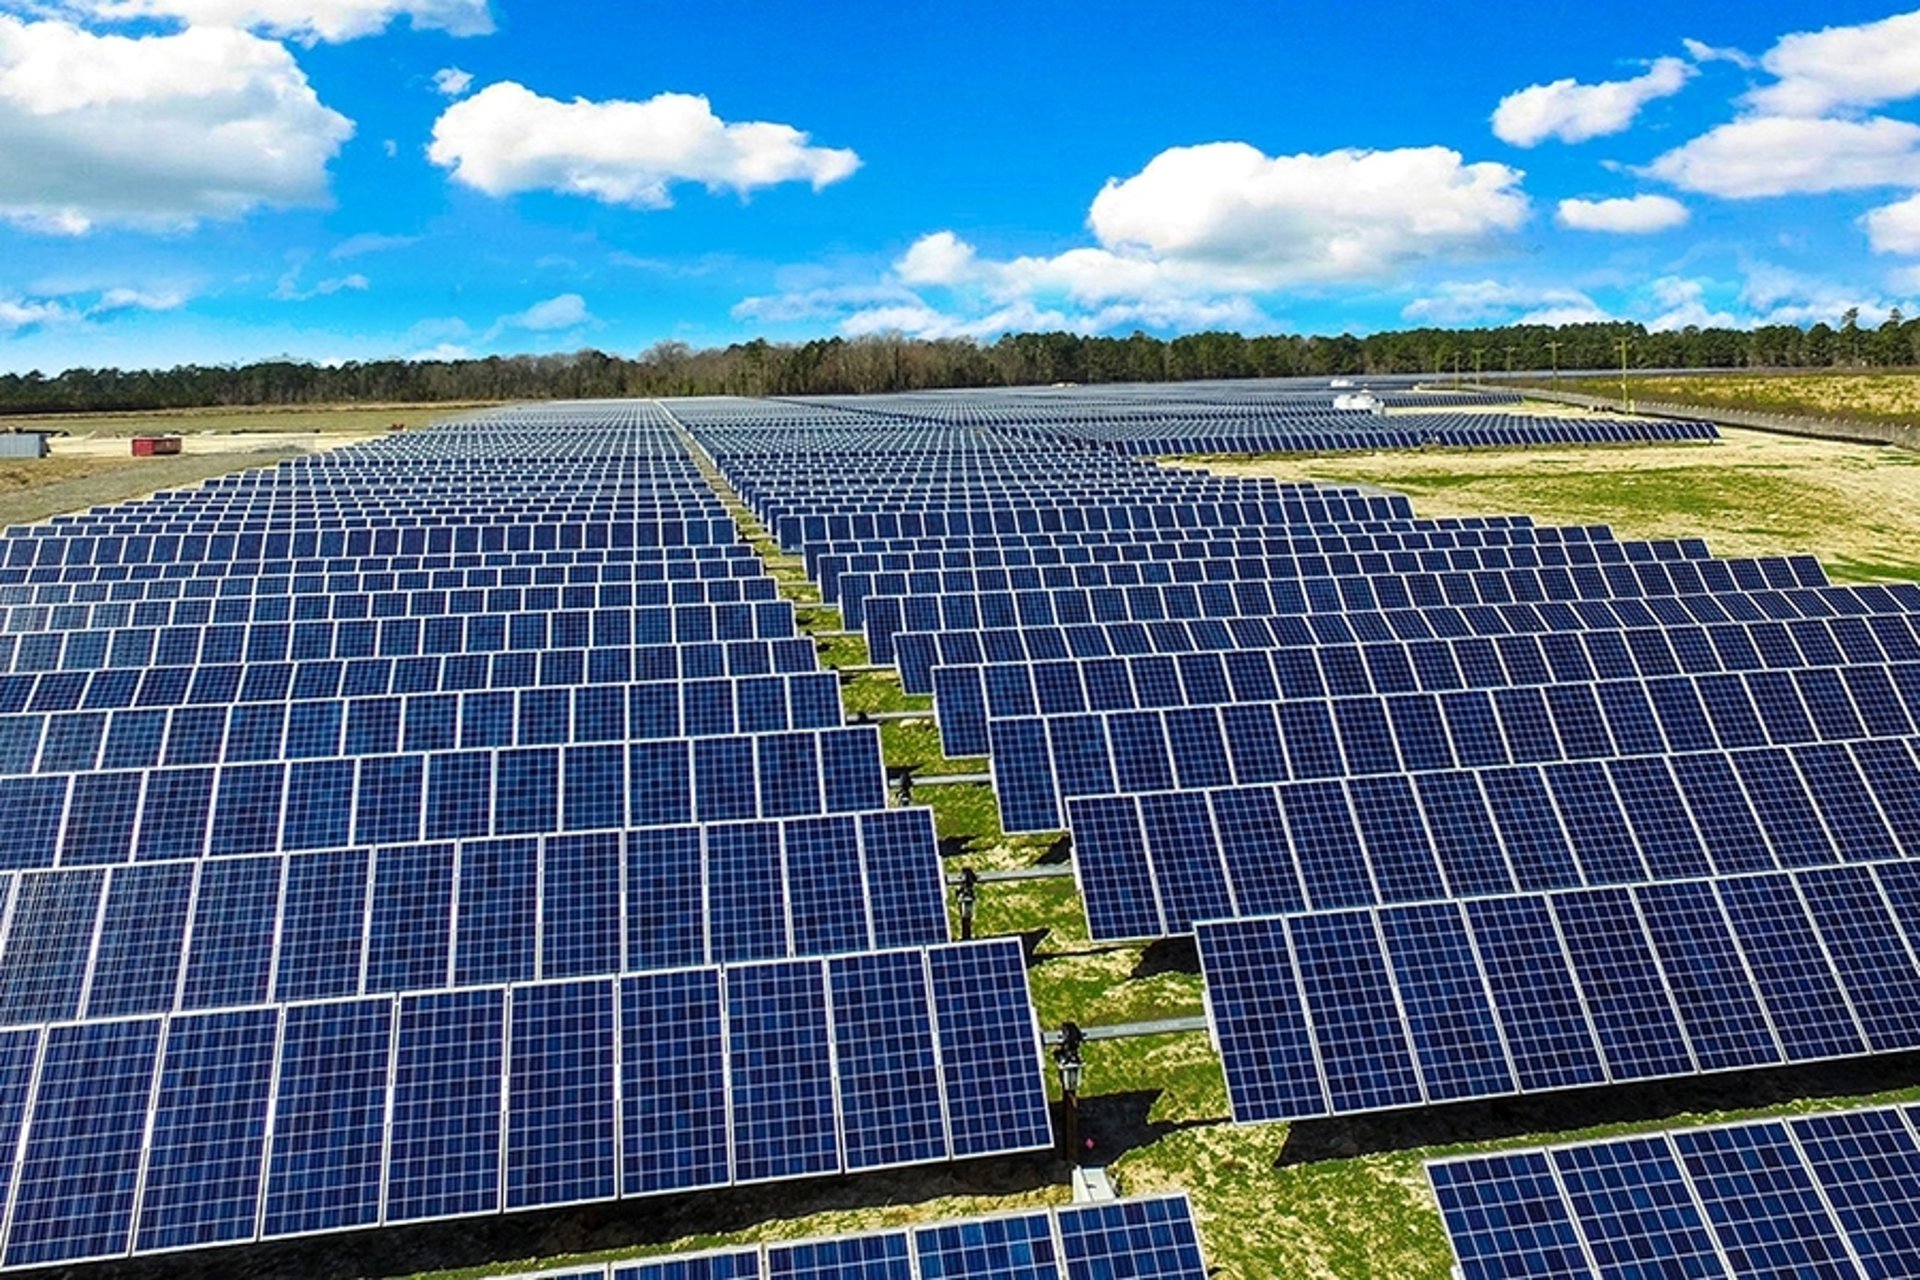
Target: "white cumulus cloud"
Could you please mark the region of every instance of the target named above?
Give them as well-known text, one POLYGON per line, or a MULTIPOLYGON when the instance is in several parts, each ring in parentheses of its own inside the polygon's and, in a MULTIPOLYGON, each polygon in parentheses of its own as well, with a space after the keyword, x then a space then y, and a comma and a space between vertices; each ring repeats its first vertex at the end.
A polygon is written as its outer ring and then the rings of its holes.
POLYGON ((1656 332, 1667 332, 1689 328, 1738 328, 1742 322, 1729 311, 1712 309, 1707 300, 1707 281, 1669 276, 1655 280, 1650 288, 1653 300, 1659 311, 1647 324, 1647 328, 1656 332))
POLYGON ((354 130, 351 121, 322 105, 285 46, 228 28, 194 28, 177 35, 134 38, 93 34, 59 21, 26 22, 0 13, 0 218, 43 231, 79 235, 101 224, 172 230, 206 218, 232 218, 262 206, 317 205, 327 201, 327 164, 354 130))
POLYGON ((1650 234, 1685 225, 1690 215, 1686 206, 1667 196, 1641 195, 1636 197, 1599 200, 1566 199, 1559 202, 1555 219, 1563 226, 1575 230, 1624 234, 1650 234))
MULTIPOLYGON (((1109 181, 1092 203, 1088 221, 1101 245, 1112 254, 1137 255, 1163 266, 1174 278, 1222 289, 1269 289, 1295 283, 1384 277, 1409 261, 1481 248, 1499 234, 1518 230, 1530 213, 1520 171, 1497 163, 1464 163, 1460 153, 1441 147, 1375 151, 1353 150, 1271 157, 1244 143, 1228 142, 1164 150, 1131 178, 1109 181)), ((1069 274, 1081 266, 1103 272, 1117 265, 1101 259, 1075 264, 1055 259, 1069 274)))
POLYGON ((1698 64, 1721 62, 1727 62, 1743 69, 1752 69, 1758 64, 1750 55, 1735 47, 1718 47, 1693 38, 1688 38, 1681 41, 1688 55, 1698 64))
POLYGON ((1604 321, 1611 318, 1587 293, 1564 287, 1541 287, 1509 284, 1488 280, 1441 283, 1432 293, 1407 305, 1402 311, 1403 319, 1441 326, 1453 326, 1496 323, 1559 325, 1604 321))
POLYGON ((1861 25, 1835 27, 1785 36, 1761 58, 1762 67, 1777 79, 1749 93, 1748 103, 1762 113, 1803 116, 1819 115, 1839 110, 1866 108, 1920 96, 1920 11, 1861 25))
POLYGON ((1905 200, 1869 211, 1861 220, 1868 233, 1871 247, 1878 253, 1920 256, 1920 194, 1905 200))
POLYGON ((338 42, 379 33, 400 17, 406 17, 414 28, 442 30, 457 36, 484 35, 494 30, 488 0, 67 0, 65 10, 103 20, 174 19, 193 27, 222 27, 244 29, 310 42, 338 42))
POLYGON ((1912 184, 1920 172, 1920 126, 1884 117, 1855 120, 1764 116, 1740 119, 1718 127, 1657 158, 1646 171, 1684 190, 1737 199, 1912 184))
POLYGON ((456 67, 447 67, 436 72, 433 78, 435 90, 445 96, 456 98, 465 95, 472 85, 474 78, 472 74, 456 67))
POLYGON ((79 317, 63 304, 53 300, 0 296, 0 334, 10 336, 20 332, 72 321, 79 317))
POLYGON ((1689 62, 1673 56, 1655 60, 1644 74, 1631 80, 1584 84, 1568 78, 1519 90, 1502 99, 1492 116, 1493 133, 1502 140, 1519 147, 1532 147, 1553 137, 1569 144, 1625 131, 1647 103, 1677 94, 1697 72, 1689 62))
POLYGON ((729 123, 715 115, 705 97, 667 92, 646 101, 560 101, 542 96, 516 83, 503 81, 450 106, 435 123, 428 157, 462 183, 495 197, 537 190, 587 196, 611 204, 657 209, 670 206, 672 185, 687 182, 743 194, 775 184, 804 181, 817 190, 850 176, 861 163, 853 151, 812 146, 809 135, 789 125, 763 122, 729 123))
POLYGON ((550 333, 579 327, 595 322, 584 299, 578 293, 567 293, 535 304, 522 312, 503 317, 494 325, 495 333, 511 329, 537 333, 550 333))

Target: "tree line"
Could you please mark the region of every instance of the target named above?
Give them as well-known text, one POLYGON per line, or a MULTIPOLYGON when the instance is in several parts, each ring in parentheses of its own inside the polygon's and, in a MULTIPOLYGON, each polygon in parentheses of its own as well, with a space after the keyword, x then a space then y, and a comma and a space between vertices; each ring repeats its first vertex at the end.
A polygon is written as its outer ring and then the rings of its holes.
POLYGON ((287 359, 232 366, 186 365, 164 370, 71 369, 50 377, 38 371, 0 376, 0 413, 66 413, 212 407, 454 402, 693 395, 793 396, 1067 383, 1152 382, 1261 377, 1426 374, 1619 368, 1622 358, 1635 369, 1856 368, 1920 366, 1920 319, 1907 320, 1897 311, 1878 327, 1862 327, 1851 310, 1837 324, 1651 332, 1637 324, 1521 325, 1470 330, 1418 329, 1357 336, 1246 335, 1211 331, 1166 339, 1139 332, 1121 338, 1060 332, 1008 334, 988 344, 967 339, 918 339, 892 334, 780 344, 759 340, 699 351, 679 342, 662 342, 631 359, 591 349, 565 354, 457 360, 389 360, 323 365, 287 359))

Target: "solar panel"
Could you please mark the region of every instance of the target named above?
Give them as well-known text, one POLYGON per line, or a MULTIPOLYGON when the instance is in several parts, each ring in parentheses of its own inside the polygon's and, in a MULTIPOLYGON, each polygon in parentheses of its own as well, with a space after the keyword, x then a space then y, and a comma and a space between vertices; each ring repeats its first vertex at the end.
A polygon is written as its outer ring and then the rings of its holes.
POLYGON ((1887 892, 1871 868, 1846 868, 1621 888, 1589 888, 1425 906, 1400 906, 1201 923, 1197 930, 1212 1032, 1223 1056, 1234 1117, 1247 1122, 1392 1109, 1450 1096, 1491 1096, 1878 1052, 1900 1042, 1906 1009, 1897 994, 1920 977, 1913 937, 1895 927, 1887 892))
POLYGON ((1626 1274, 1857 1276, 1911 1275, 1915 1256, 1913 1178, 1920 1156, 1910 1117, 1891 1107, 1755 1121, 1428 1163, 1427 1170, 1463 1275, 1479 1280, 1526 1276, 1591 1277, 1626 1274))
POLYGON ((790 1277, 796 1280, 1107 1280, 1129 1276, 1144 1280, 1201 1280, 1207 1273, 1190 1207, 1184 1195, 1145 1197, 970 1219, 861 1234, 614 1263, 587 1269, 503 1276, 501 1280, 628 1280, 758 1280, 762 1277, 790 1277))

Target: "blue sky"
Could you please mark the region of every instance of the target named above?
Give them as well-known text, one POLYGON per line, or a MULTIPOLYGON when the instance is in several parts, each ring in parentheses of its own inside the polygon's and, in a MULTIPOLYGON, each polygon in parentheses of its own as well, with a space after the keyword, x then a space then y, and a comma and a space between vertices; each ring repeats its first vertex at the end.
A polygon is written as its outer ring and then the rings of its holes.
POLYGON ((1855 305, 1869 324, 1920 296, 1920 13, 1855 3, 1475 4, 1042 3, 1018 6, 434 0, 0 0, 0 370, 559 351, 895 331, 990 338, 1007 329, 1315 331, 1619 317, 1659 326, 1831 321, 1855 305))

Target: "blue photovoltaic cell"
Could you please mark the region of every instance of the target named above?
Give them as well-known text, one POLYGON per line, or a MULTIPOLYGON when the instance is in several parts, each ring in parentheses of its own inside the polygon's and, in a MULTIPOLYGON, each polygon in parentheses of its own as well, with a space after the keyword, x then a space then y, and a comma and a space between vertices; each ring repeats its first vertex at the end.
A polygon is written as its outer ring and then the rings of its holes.
POLYGON ((1137 1280, 1203 1280, 1207 1273, 1186 1201, 1182 1197, 1079 1205, 1057 1211, 1068 1280, 1104 1280, 1131 1276, 1137 1280))
POLYGON ((1863 1111, 1801 1117, 1786 1122, 1850 1244, 1875 1280, 1920 1277, 1920 1147, 1896 1111, 1863 1111))
POLYGON ((912 1280, 908 1238, 904 1230, 881 1234, 774 1247, 767 1249, 767 1280, 912 1280))
POLYGON ((283 866, 281 857, 262 857, 210 860, 202 866, 190 934, 181 1002, 185 1009, 225 1007, 261 1003, 268 997, 283 866))
POLYGON ((1059 1280, 1060 1272, 1056 1260, 1050 1215, 1040 1213, 1014 1217, 990 1218, 914 1230, 913 1241, 921 1280, 1059 1280))
POLYGON ((177 1018, 167 1028, 135 1245, 139 1252, 252 1239, 256 1230, 270 1094, 279 1017, 274 1009, 256 1009, 177 1018))
POLYGON ((1920 973, 1916 973, 1914 960, 1871 874, 1864 867, 1848 867, 1799 877, 1801 891, 1873 1050, 1883 1052, 1920 1045, 1920 973))
POLYGON ((22 874, 16 887, 4 952, 0 954, 0 1022, 15 1024, 42 1023, 75 1015, 105 878, 103 870, 22 874))
POLYGON ((86 1015, 94 1019, 171 1011, 175 1000, 187 915, 196 867, 192 862, 125 866, 113 870, 90 987, 86 1015))
POLYGON ((761 1275, 759 1250, 752 1250, 615 1265, 612 1270, 612 1280, 759 1280, 761 1275))
MULTIPOLYGON (((870 938, 857 823, 852 817, 841 816, 784 823, 784 868, 792 919, 794 953, 798 955, 830 955, 867 950, 870 938)), ((888 865, 876 873, 884 877, 899 877, 905 869, 888 865)))
POLYGON ((1654 1137, 1554 1150, 1552 1158, 1578 1226, 1603 1277, 1663 1276, 1682 1277, 1725 1277, 1727 1273, 1665 1139, 1654 1137))
POLYGON ((0 1032, 0 1153, 8 1153, 0 1158, 0 1212, 4 1211, 8 1194, 12 1191, 19 1136, 25 1116, 42 1034, 39 1028, 0 1032))
POLYGON ((497 989, 402 997, 394 1069, 393 1121, 387 1170, 386 1220, 401 1221, 497 1211, 499 1205, 502 1051, 505 1027, 505 995, 497 989))
POLYGON ((835 1132, 828 1024, 823 975, 818 962, 799 962, 742 967, 726 974, 735 1178, 739 1181, 757 1181, 837 1171, 841 1165, 835 1132))
POLYGON ((49 1029, 20 1166, 4 1260, 8 1267, 123 1255, 129 1247, 137 1177, 159 1041, 159 1019, 59 1026, 49 1029))
POLYGON ((1280 793, 1295 858, 1311 906, 1317 911, 1371 905, 1377 897, 1344 790, 1338 783, 1312 783, 1282 787, 1280 793))
POLYGON ((1645 886, 1636 892, 1654 949, 1659 956, 1672 997, 1701 1070, 1717 1070, 1779 1062, 1782 1056, 1744 966, 1739 949, 1709 885, 1701 882, 1645 886))
POLYGON ((1211 806, 1222 857, 1234 887, 1241 915, 1269 914, 1302 909, 1305 905, 1274 788, 1247 788, 1212 793, 1211 806))
POLYGON ((1101 939, 1153 938, 1165 935, 1170 927, 1162 923, 1135 798, 1122 796, 1072 800, 1068 804, 1069 820, 1075 834, 1074 868, 1081 887, 1084 907, 1092 936, 1101 939))
POLYGON ((1039 832, 1059 829, 1061 817, 1053 785, 1051 758, 1044 722, 1035 718, 1014 721, 996 720, 990 722, 992 786, 998 801, 1004 830, 1010 832, 1039 832))
POLYGON ((607 974, 618 971, 621 951, 621 839, 617 833, 603 832, 590 835, 556 837, 546 840, 542 873, 541 977, 549 979, 607 974))
POLYGON ((613 1197, 616 1188, 615 1043, 614 989, 606 980, 517 988, 512 999, 506 1153, 508 1209, 576 1203, 613 1197))
POLYGON ((846 1167, 855 1170, 943 1159, 946 1147, 925 970, 918 952, 894 952, 837 958, 828 965, 846 1167))
POLYGON ((368 860, 365 852, 347 851, 289 857, 273 998, 283 1002, 358 995, 363 959, 368 860))
POLYGON ((1486 899, 1467 902, 1468 916, 1521 1089, 1568 1088, 1605 1081, 1605 1072, 1545 902, 1537 899, 1486 899))
POLYGON ((715 971, 686 971, 625 978, 621 983, 622 1089, 622 1193, 636 1195, 724 1184, 728 1178, 728 1153, 725 1043, 722 1038, 720 980, 715 971))
POLYGON ((1331 1102, 1336 1112, 1380 1109, 1421 1104, 1423 1100, 1385 960, 1369 913, 1299 916, 1289 921, 1289 936, 1325 1073, 1331 1102))
POLYGON ((1325 1115, 1328 1109, 1303 1002, 1286 941, 1285 921, 1270 918, 1198 925, 1196 934, 1205 974, 1208 1005, 1222 1055, 1234 1120, 1244 1123, 1325 1115))
POLYGON ((1735 1274, 1804 1277, 1808 1280, 1845 1280, 1856 1275, 1840 1233, 1781 1122, 1678 1131, 1670 1138, 1735 1274))
POLYGON ((1168 932, 1190 932, 1194 920, 1230 918, 1237 914, 1219 857, 1207 797, 1201 793, 1187 792, 1141 796, 1140 814, 1153 860, 1156 885, 1162 896, 1168 932))
POLYGON ((859 819, 873 926, 873 945, 876 949, 937 945, 950 939, 945 893, 931 809, 909 808, 862 814, 859 819))
POLYGON ((1666 984, 1642 932, 1632 898, 1626 891, 1612 888, 1552 899, 1559 926, 1613 1078, 1619 1080, 1688 1073, 1694 1065, 1665 988, 1666 984))
POLYGON ((649 970, 706 963, 704 882, 701 830, 693 827, 667 827, 627 832, 627 970, 649 970))
POLYGON ((779 829, 773 823, 746 823, 707 827, 708 920, 713 961, 720 963, 773 959, 789 954, 779 829))
POLYGON ((1715 886, 1789 1062, 1860 1053, 1864 1044, 1821 944, 1806 916, 1792 881, 1781 875, 1725 880, 1715 886))
POLYGON ((931 953, 931 978, 953 1157, 1051 1146, 1052 1138, 1023 954, 1017 939, 1005 939, 942 948, 931 953))
POLYGON ((464 985, 526 981, 535 977, 535 939, 539 844, 533 839, 468 842, 458 851, 458 926, 454 942, 454 983, 464 985))
POLYGON ((1380 913, 1379 922, 1426 1094, 1431 1103, 1513 1092, 1515 1086, 1486 989, 1483 984, 1463 918, 1453 904, 1395 908, 1380 913))
POLYGON ((265 1234, 270 1237, 366 1225, 378 1221, 383 1133, 388 1087, 392 1008, 389 1000, 365 1000, 338 1004, 292 1007, 286 1012, 266 1183, 265 1234))
POLYGON ((380 850, 376 855, 371 928, 368 940, 366 991, 433 990, 447 985, 450 978, 449 955, 453 884, 453 847, 432 845, 380 850))
POLYGON ((1430 1164, 1428 1169, 1443 1219, 1465 1280, 1591 1280, 1592 1275, 1568 1208, 1543 1151, 1509 1153, 1430 1164))

